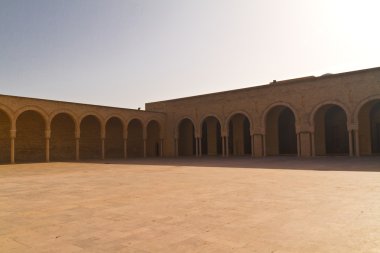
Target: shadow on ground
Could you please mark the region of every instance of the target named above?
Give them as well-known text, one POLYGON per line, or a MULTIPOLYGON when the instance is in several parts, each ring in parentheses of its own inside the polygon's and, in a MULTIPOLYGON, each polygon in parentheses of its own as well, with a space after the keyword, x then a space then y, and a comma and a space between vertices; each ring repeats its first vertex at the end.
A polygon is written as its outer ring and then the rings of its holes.
POLYGON ((278 169, 301 170, 339 171, 367 171, 380 172, 380 156, 362 157, 349 157, 345 156, 327 157, 302 158, 286 156, 281 157, 269 157, 258 159, 247 157, 239 157, 225 158, 221 157, 181 158, 130 158, 126 160, 101 160, 81 161, 87 163, 113 164, 144 165, 156 165, 202 167, 216 167, 258 169, 278 169))

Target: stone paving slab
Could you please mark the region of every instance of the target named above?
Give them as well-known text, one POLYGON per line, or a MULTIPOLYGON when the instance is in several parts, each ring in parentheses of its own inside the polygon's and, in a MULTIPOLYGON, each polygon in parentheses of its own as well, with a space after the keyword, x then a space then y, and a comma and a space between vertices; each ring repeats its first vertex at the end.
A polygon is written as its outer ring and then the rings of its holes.
POLYGON ((259 159, 242 158, 228 159, 217 158, 187 159, 160 159, 75 163, 52 163, 0 165, 0 252, 207 252, 286 252, 290 253, 303 252, 380 252, 380 157, 356 158, 341 157, 305 159, 291 157, 259 159))

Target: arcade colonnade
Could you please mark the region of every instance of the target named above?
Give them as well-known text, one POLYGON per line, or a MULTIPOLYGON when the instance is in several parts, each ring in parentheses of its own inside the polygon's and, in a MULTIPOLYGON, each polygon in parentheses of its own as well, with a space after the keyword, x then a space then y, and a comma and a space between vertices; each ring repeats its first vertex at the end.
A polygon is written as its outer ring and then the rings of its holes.
POLYGON ((71 111, 61 110, 50 113, 36 106, 25 106, 15 112, 0 103, 0 163, 6 163, 25 162, 62 161, 96 159, 123 159, 137 157, 163 157, 163 137, 162 132, 164 121, 161 115, 151 115, 141 117, 132 115, 110 115, 105 118, 94 111, 77 115, 71 111))
POLYGON ((349 110, 347 106, 337 101, 331 101, 320 103, 307 114, 307 121, 300 122, 302 117, 289 103, 279 102, 269 106, 262 114, 261 118, 255 117, 248 111, 232 112, 229 116, 224 118, 213 113, 202 118, 198 122, 189 116, 179 119, 175 131, 175 156, 211 156, 220 155, 225 157, 234 156, 250 155, 254 157, 286 155, 303 156, 323 156, 330 155, 334 156, 347 155, 351 156, 374 155, 380 155, 380 96, 373 96, 362 101, 356 105, 354 110, 349 110))
POLYGON ((335 74, 326 74, 318 77, 312 76, 280 81, 274 81, 264 85, 151 103, 146 104, 147 110, 166 113, 166 122, 165 146, 170 149, 165 151, 175 156, 213 156, 218 155, 226 157, 248 155, 255 157, 289 155, 306 157, 330 155, 334 156, 347 155, 351 156, 374 155, 380 155, 380 67, 335 74))
POLYGON ((149 103, 145 105, 146 110, 136 110, 12 96, 0 95, 0 163, 79 160, 94 159, 123 159, 137 157, 216 156, 224 157, 241 156, 263 157, 268 156, 299 156, 303 157, 322 156, 353 156, 380 155, 380 67, 343 73, 325 75, 317 77, 313 76, 274 82, 265 85, 171 100, 149 103))

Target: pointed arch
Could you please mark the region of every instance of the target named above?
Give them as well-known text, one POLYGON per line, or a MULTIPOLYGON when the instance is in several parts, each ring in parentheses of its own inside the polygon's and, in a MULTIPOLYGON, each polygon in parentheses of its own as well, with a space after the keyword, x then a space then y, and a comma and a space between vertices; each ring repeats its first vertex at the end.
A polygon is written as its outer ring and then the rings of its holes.
POLYGON ((124 123, 122 119, 120 117, 116 116, 111 116, 106 119, 105 124, 105 158, 110 159, 119 159, 123 158, 124 154, 124 123))
POLYGON ((17 112, 16 123, 15 153, 15 160, 18 162, 41 162, 45 160, 45 132, 47 125, 47 118, 46 114, 41 114, 45 112, 38 109, 38 111, 32 110, 37 108, 28 106, 21 109, 17 112))
POLYGON ((141 119, 137 118, 132 118, 134 119, 129 120, 127 127, 128 128, 127 133, 128 131, 127 144, 127 151, 128 157, 143 157, 144 155, 144 135, 143 122, 141 119))
POLYGON ((350 111, 349 111, 347 106, 341 102, 339 101, 332 100, 328 100, 321 103, 320 103, 314 107, 310 115, 309 121, 311 126, 314 126, 315 124, 314 119, 315 121, 315 115, 319 109, 325 106, 330 105, 334 105, 338 106, 343 109, 346 115, 347 119, 347 125, 351 122, 350 111))
POLYGON ((48 117, 48 116, 45 110, 44 111, 41 107, 32 105, 27 105, 29 106, 25 106, 17 110, 14 115, 14 119, 16 122, 20 115, 27 111, 34 111, 38 113, 43 119, 46 127, 49 122, 48 117))
POLYGON ((213 156, 218 155, 222 155, 222 142, 221 127, 221 123, 220 119, 213 115, 209 115, 202 118, 201 123, 201 147, 202 155, 208 155, 213 156))
POLYGON ((109 120, 113 118, 115 118, 119 120, 122 125, 123 129, 123 133, 124 132, 126 128, 126 124, 127 125, 123 116, 119 114, 113 114, 109 115, 105 118, 104 123, 105 121, 105 126, 109 120))
POLYGON ((179 136, 179 128, 182 121, 186 119, 190 121, 192 124, 194 128, 194 136, 196 135, 198 127, 197 129, 197 127, 196 122, 194 118, 190 116, 183 116, 185 117, 181 117, 178 121, 177 119, 177 122, 175 126, 175 137, 178 138, 179 136))
POLYGON ((178 155, 181 156, 191 156, 195 155, 195 147, 196 143, 195 136, 195 127, 194 122, 191 118, 185 117, 180 120, 177 126, 178 142, 178 155))
POLYGON ((50 160, 55 161, 59 161, 74 160, 75 158, 76 147, 75 138, 76 124, 74 116, 63 110, 55 113, 50 117, 50 128, 51 132, 50 141, 50 160))
POLYGON ((80 125, 82 123, 83 119, 87 117, 88 116, 92 116, 96 118, 98 122, 102 125, 104 125, 104 120, 102 116, 100 115, 95 111, 86 111, 86 112, 80 115, 78 119, 78 124, 80 125))
POLYGON ((78 124, 77 115, 72 111, 68 109, 58 109, 60 110, 56 110, 51 113, 50 114, 48 118, 48 121, 51 122, 52 120, 56 115, 64 113, 65 114, 69 116, 70 116, 70 117, 74 122, 77 127, 78 124))
POLYGON ((358 127, 359 147, 359 151, 360 155, 380 155, 380 95, 375 96, 371 96, 365 99, 359 103, 355 110, 354 120, 358 127))
POLYGON ((92 114, 86 114, 81 117, 79 123, 80 121, 80 140, 79 151, 81 159, 101 159, 101 145, 102 147, 101 138, 101 133, 102 123, 101 119, 97 116, 92 114))
POLYGON ((222 129, 224 126, 225 128, 225 124, 224 120, 221 119, 223 118, 218 115, 213 113, 208 113, 210 114, 206 114, 201 117, 198 126, 199 124, 198 128, 201 130, 202 130, 202 126, 203 124, 205 119, 210 117, 214 117, 220 124, 222 129))
POLYGON ((277 102, 273 103, 266 107, 266 108, 263 112, 261 118, 261 122, 264 129, 266 129, 266 125, 267 117, 268 113, 274 108, 277 107, 281 107, 281 106, 289 108, 292 111, 295 118, 295 122, 297 126, 298 125, 299 119, 298 113, 294 106, 289 103, 280 101, 281 102, 277 102))
POLYGON ((348 112, 344 105, 335 101, 331 101, 322 103, 315 107, 311 114, 311 123, 314 130, 314 149, 316 155, 348 155, 349 151, 349 138, 348 125, 349 119, 348 112))
POLYGON ((12 120, 11 116, 10 111, 7 111, 3 110, 1 104, 0 107, 0 163, 9 163, 11 158, 10 157, 10 131, 12 127, 12 120))
POLYGON ((296 129, 298 118, 295 110, 290 104, 282 102, 278 102, 271 105, 264 111, 263 124, 265 128, 265 139, 266 155, 296 155, 298 152, 298 145, 296 129))
POLYGON ((225 124, 225 128, 227 131, 229 124, 229 123, 232 117, 238 114, 242 114, 243 115, 248 119, 250 127, 250 131, 253 131, 254 126, 253 121, 251 118, 251 117, 248 112, 241 110, 234 110, 236 111, 232 111, 227 117, 224 123, 225 124))
POLYGON ((228 140, 227 144, 228 154, 235 155, 248 155, 252 153, 251 136, 252 128, 252 124, 248 114, 240 111, 236 111, 228 116, 226 121, 227 127, 226 126, 227 132, 228 140))
POLYGON ((146 148, 147 156, 150 157, 156 157, 160 156, 161 152, 161 133, 162 129, 159 122, 157 120, 153 119, 147 123, 147 128, 146 126, 147 132, 146 148))
POLYGON ((14 123, 15 117, 14 118, 15 113, 8 107, 4 105, 0 104, 0 111, 2 111, 6 114, 9 119, 12 125, 14 123))

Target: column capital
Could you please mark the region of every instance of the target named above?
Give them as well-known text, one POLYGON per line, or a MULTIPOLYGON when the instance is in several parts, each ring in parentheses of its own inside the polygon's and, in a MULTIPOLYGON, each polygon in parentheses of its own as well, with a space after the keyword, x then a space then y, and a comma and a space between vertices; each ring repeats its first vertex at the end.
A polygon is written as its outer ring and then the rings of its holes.
POLYGON ((301 126, 297 128, 296 127, 296 132, 297 134, 304 133, 314 133, 314 127, 312 126, 301 126))
POLYGON ((45 137, 46 139, 50 139, 51 137, 51 130, 45 130, 45 137))
POLYGON ((254 135, 252 136, 257 135, 265 135, 265 131, 262 131, 259 129, 255 130, 254 129, 251 133, 251 135, 254 135))
POLYGON ((10 130, 10 138, 14 139, 15 137, 16 139, 16 130, 10 130))
POLYGON ((359 129, 359 124, 357 123, 353 124, 349 124, 347 125, 347 129, 348 131, 357 130, 359 129))
POLYGON ((255 127, 252 129, 250 129, 250 134, 253 135, 261 135, 265 134, 265 129, 264 129, 261 127, 255 127))

